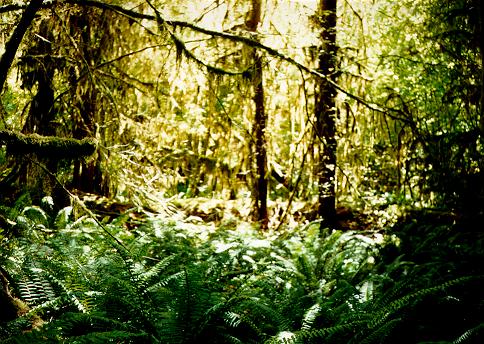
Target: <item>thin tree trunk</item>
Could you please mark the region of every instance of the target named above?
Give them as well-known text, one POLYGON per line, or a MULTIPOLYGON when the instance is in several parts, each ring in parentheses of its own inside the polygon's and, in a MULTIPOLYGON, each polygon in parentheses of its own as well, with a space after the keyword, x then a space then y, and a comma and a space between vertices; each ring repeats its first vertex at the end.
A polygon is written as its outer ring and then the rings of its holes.
MULTIPOLYGON (((267 166, 267 155, 265 131, 266 129, 267 117, 264 106, 264 99, 263 76, 262 63, 260 54, 254 49, 252 53, 252 59, 254 66, 252 77, 254 92, 253 100, 255 105, 255 110, 254 125, 253 129, 255 138, 255 152, 257 172, 256 208, 257 216, 257 221, 260 223, 261 229, 267 229, 268 223, 267 202, 268 188, 268 184, 266 176, 267 166)), ((261 0, 252 0, 252 8, 246 24, 249 31, 256 32, 261 19, 261 0)))
POLYGON ((257 192, 258 220, 260 223, 262 229, 267 229, 268 223, 267 202, 268 188, 268 184, 266 176, 267 164, 266 140, 265 133, 267 119, 264 106, 264 91, 262 83, 262 65, 260 56, 255 56, 255 72, 257 82, 255 86, 254 102, 256 107, 254 122, 255 126, 256 152, 257 178, 257 192))
POLYGON ((480 52, 481 62, 481 87, 480 102, 479 106, 480 106, 479 112, 480 118, 480 126, 481 136, 484 136, 484 5, 481 0, 478 2, 479 10, 479 39, 478 43, 480 52))
MULTIPOLYGON (((28 115, 21 131, 24 135, 36 133, 45 136, 55 136, 56 132, 54 120, 56 116, 55 106, 55 97, 53 83, 57 64, 52 57, 52 44, 54 40, 49 20, 43 20, 35 34, 46 39, 36 38, 29 42, 29 46, 23 53, 20 66, 22 80, 24 88, 34 91, 37 84, 36 94, 30 103, 28 115)), ((17 162, 24 167, 20 172, 18 183, 28 189, 33 199, 39 199, 46 195, 54 196, 54 191, 59 190, 62 195, 61 200, 66 198, 63 189, 56 185, 54 176, 57 172, 59 160, 47 154, 33 154, 26 159, 20 154, 15 157, 17 162), (47 173, 42 166, 46 167, 51 173, 47 173)), ((57 196, 54 203, 58 204, 57 196)))
MULTIPOLYGON (((319 143, 319 161, 316 169, 319 191, 318 214, 323 220, 322 225, 326 227, 333 227, 336 222, 336 187, 335 183, 336 161, 336 151, 337 147, 336 136, 336 106, 335 101, 336 93, 336 89, 324 79, 320 79, 316 88, 315 110, 316 120, 316 133, 319 143)), ((321 30, 320 39, 320 51, 318 59, 318 71, 334 80, 335 78, 337 48, 336 47, 336 0, 321 0, 319 8, 319 17, 321 30)))

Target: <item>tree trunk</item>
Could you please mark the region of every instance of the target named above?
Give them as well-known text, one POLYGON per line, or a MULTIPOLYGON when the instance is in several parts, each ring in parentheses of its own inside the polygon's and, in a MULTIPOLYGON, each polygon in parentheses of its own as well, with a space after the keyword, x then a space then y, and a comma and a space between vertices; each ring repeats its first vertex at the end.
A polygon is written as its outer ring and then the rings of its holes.
MULTIPOLYGON (((71 29, 77 36, 80 41, 82 48, 82 55, 83 63, 82 67, 86 69, 89 77, 83 78, 78 82, 75 80, 72 88, 73 98, 77 100, 74 106, 80 112, 75 121, 75 128, 72 136, 78 139, 83 139, 87 137, 96 138, 96 123, 103 124, 105 120, 102 116, 103 95, 96 83, 96 75, 90 69, 99 64, 106 54, 111 45, 106 42, 107 32, 109 32, 107 15, 104 11, 101 17, 95 12, 93 12, 88 9, 84 9, 82 13, 75 16, 71 16, 70 21, 71 29)), ((81 161, 79 160, 74 163, 72 186, 80 191, 108 196, 110 192, 108 185, 109 175, 102 171, 101 155, 98 154, 95 158, 88 160, 81 161)), ((101 137, 103 133, 105 129, 100 129, 101 137)))
POLYGON ((22 302, 11 295, 10 291, 8 279, 8 273, 0 266, 0 324, 10 321, 14 320, 27 311, 27 306, 22 302))
MULTIPOLYGON (((329 82, 324 79, 320 79, 316 86, 315 101, 316 131, 317 138, 319 142, 319 161, 316 170, 319 196, 318 215, 323 219, 322 226, 327 227, 333 227, 336 222, 336 187, 335 183, 336 161, 336 154, 337 144, 335 135, 336 133, 336 106, 335 102, 336 90, 329 82)), ((337 48, 336 45, 336 0, 320 0, 318 17, 321 30, 320 39, 320 50, 318 58, 318 71, 335 81, 336 59, 337 48)))
POLYGON ((480 119, 480 123, 481 139, 484 139, 484 4, 480 1, 478 2, 479 10, 479 18, 478 43, 480 52, 481 64, 481 82, 479 111, 480 119))
MULTIPOLYGON (((264 106, 264 99, 263 76, 261 55, 254 49, 252 53, 253 68, 252 79, 254 90, 254 95, 253 99, 255 106, 254 126, 253 130, 255 138, 255 152, 257 176, 256 201, 256 207, 257 221, 260 223, 261 229, 267 229, 268 225, 267 200, 268 190, 268 184, 266 175, 267 167, 267 149, 265 133, 267 120, 267 117, 264 106)), ((261 0, 252 0, 252 8, 246 24, 249 31, 256 32, 261 19, 261 0)))
MULTIPOLYGON (((18 64, 23 88, 31 90, 37 88, 36 95, 31 99, 28 115, 21 132, 27 134, 35 133, 46 136, 54 136, 55 132, 54 90, 52 84, 56 68, 56 64, 52 56, 52 44, 53 38, 49 21, 44 20, 39 26, 38 37, 32 40, 28 48, 24 50, 18 64)), ((16 173, 11 180, 12 184, 16 182, 21 189, 30 191, 32 199, 39 199, 46 195, 52 195, 55 187, 55 180, 53 176, 57 170, 57 160, 43 155, 41 151, 34 155, 28 148, 17 154, 11 154, 11 162, 12 170, 16 173), (44 166, 51 173, 45 173, 44 166)), ((32 21, 36 11, 40 8, 42 1, 31 1, 28 6, 23 16, 12 35, 11 41, 16 41, 16 47, 9 44, 12 49, 17 49, 21 38, 32 21), (26 19, 28 10, 33 11, 26 19), (32 9, 34 2, 36 6, 32 9)), ((14 195, 17 187, 9 185, 14 195)), ((2 56, 2 68, 7 65, 2 56)))
POLYGON ((16 53, 23 38, 27 30, 34 18, 36 13, 40 8, 44 0, 31 0, 23 14, 11 37, 5 46, 5 51, 0 60, 0 94, 2 91, 7 78, 8 72, 15 57, 16 53))

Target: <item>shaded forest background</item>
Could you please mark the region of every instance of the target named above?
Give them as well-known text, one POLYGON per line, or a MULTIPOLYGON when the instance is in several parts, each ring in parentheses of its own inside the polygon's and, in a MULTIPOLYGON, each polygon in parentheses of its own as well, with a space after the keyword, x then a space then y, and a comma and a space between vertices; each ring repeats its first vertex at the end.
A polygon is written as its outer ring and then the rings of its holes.
POLYGON ((27 4, 5 1, 0 6, 0 79, 2 83, 0 117, 0 217, 2 301, 12 312, 2 317, 0 338, 29 341, 36 335, 52 338, 115 338, 129 342, 196 342, 205 336, 219 342, 387 342, 478 342, 483 332, 482 266, 484 203, 484 86, 483 7, 478 0, 441 1, 335 0, 305 1, 126 1, 68 0, 55 2, 34 0, 27 4), (124 279, 123 303, 110 307, 109 288, 124 279), (22 321, 46 331, 17 335, 22 321), (75 334, 87 315, 93 325, 81 334, 75 334), (133 318, 123 321, 118 310, 132 307, 133 318), (96 271, 91 277, 71 257, 96 271), (417 329, 427 311, 433 321, 417 329), (193 284, 195 295, 186 291, 193 284), (160 310, 151 302, 160 301, 160 310))

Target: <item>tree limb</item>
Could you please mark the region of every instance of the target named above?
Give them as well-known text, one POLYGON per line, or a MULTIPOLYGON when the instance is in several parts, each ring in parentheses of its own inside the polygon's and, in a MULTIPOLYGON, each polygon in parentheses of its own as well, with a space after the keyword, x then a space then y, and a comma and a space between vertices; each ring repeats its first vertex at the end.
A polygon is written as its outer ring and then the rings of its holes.
POLYGON ((91 155, 96 151, 96 141, 88 138, 80 140, 69 138, 64 138, 44 136, 36 134, 23 134, 8 130, 0 130, 0 143, 7 144, 8 153, 23 154, 33 153, 43 157, 47 157, 58 160, 61 159, 74 159, 91 155))
POLYGON ((158 24, 160 31, 166 30, 175 44, 177 50, 184 54, 188 58, 194 61, 199 65, 203 66, 210 72, 215 74, 226 75, 242 75, 248 72, 246 71, 229 71, 206 63, 200 59, 192 52, 187 48, 185 42, 179 37, 171 30, 167 26, 167 22, 162 18, 160 13, 150 1, 146 0, 149 6, 155 11, 156 15, 156 20, 158 24))
MULTIPOLYGON (((161 22, 165 25, 176 27, 188 28, 194 31, 214 37, 217 37, 244 44, 264 51, 270 55, 285 61, 295 66, 301 70, 312 75, 323 79, 336 89, 342 93, 373 111, 384 113, 388 113, 385 109, 376 104, 370 102, 359 96, 347 91, 329 77, 321 73, 314 69, 310 68, 290 57, 283 54, 277 50, 261 43, 255 39, 235 34, 207 29, 188 22, 167 20, 161 17, 159 11, 155 10, 155 15, 146 14, 127 9, 118 5, 113 5, 97 0, 64 0, 65 3, 82 6, 89 6, 101 9, 111 10, 118 13, 134 19, 143 19, 161 22)), ((188 50, 181 39, 172 32, 169 34, 180 49, 181 48, 185 55, 200 64, 206 67, 208 70, 217 74, 227 74, 231 75, 244 74, 246 72, 239 72, 229 71, 206 64, 188 50)), ((26 5, 6 5, 0 7, 0 13, 20 10, 26 7, 26 5)), ((43 8, 49 8, 59 2, 55 1, 49 1, 44 4, 43 8)))

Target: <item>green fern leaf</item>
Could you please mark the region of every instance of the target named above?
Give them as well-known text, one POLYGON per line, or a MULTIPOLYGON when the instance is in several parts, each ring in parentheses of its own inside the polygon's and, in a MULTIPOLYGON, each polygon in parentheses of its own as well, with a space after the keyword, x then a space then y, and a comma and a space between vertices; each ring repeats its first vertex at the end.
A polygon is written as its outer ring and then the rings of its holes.
POLYGON ((362 326, 365 326, 367 322, 365 321, 358 321, 349 323, 345 324, 337 325, 331 327, 320 329, 304 330, 296 332, 296 337, 289 342, 295 343, 299 340, 307 340, 324 339, 330 337, 328 336, 333 336, 340 333, 353 333, 362 326))
MULTIPOLYGON (((383 341, 391 332, 403 319, 398 318, 388 321, 368 335, 364 339, 355 341, 355 343, 360 344, 382 343, 383 341)), ((362 331, 366 333, 366 328, 362 331)), ((360 336, 355 336, 356 339, 360 336)))
POLYGON ((482 323, 466 331, 460 336, 455 340, 451 343, 456 344, 460 344, 468 342, 474 343, 473 342, 472 340, 477 339, 475 340, 483 339, 484 337, 484 323, 482 323))
POLYGON ((72 220, 73 208, 71 205, 60 210, 57 214, 54 221, 54 228, 58 230, 64 229, 68 227, 68 225, 72 220))
POLYGON ((370 328, 376 327, 386 322, 389 317, 396 312, 401 309, 408 306, 416 301, 421 299, 426 296, 431 295, 456 285, 465 284, 463 283, 469 282, 478 278, 482 278, 482 276, 467 276, 445 282, 439 285, 432 287, 419 290, 418 291, 404 296, 392 302, 386 307, 375 314, 370 324, 369 323, 370 328))

